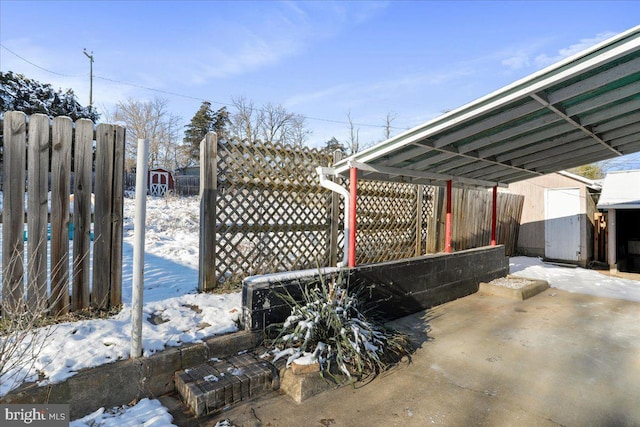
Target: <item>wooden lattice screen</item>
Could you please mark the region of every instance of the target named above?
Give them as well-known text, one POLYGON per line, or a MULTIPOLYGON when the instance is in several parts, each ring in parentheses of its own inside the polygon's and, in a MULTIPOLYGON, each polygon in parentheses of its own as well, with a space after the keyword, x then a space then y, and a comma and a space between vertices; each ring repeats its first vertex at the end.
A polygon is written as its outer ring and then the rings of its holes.
POLYGON ((385 182, 362 181, 358 186, 357 213, 357 237, 356 258, 359 264, 380 262, 417 256, 425 253, 428 222, 425 218, 433 214, 432 196, 434 187, 419 186, 408 184, 385 182))
MULTIPOLYGON (((211 272, 201 273, 200 289, 204 290, 222 286, 234 287, 246 276, 329 266, 342 260, 344 213, 343 201, 335 194, 320 186, 316 168, 333 164, 333 155, 323 150, 270 143, 216 142, 212 141, 211 156, 217 160, 208 173, 216 175, 213 201, 204 201, 202 212, 215 212, 215 220, 210 221, 215 233, 201 233, 201 244, 207 245, 203 266, 211 272)), ((442 189, 399 183, 360 181, 358 185, 356 258, 358 265, 417 256, 442 250, 444 215, 442 211, 442 189)), ((454 236, 456 250, 488 245, 490 229, 490 193, 470 190, 457 190, 454 194, 454 236)), ((506 244, 508 253, 513 253, 523 199, 517 196, 501 194, 499 198, 498 241, 506 244)), ((348 179, 337 178, 338 185, 348 188, 348 179)))
MULTIPOLYGON (((237 285, 245 276, 328 266, 342 260, 344 213, 343 200, 334 193, 320 186, 316 168, 333 164, 333 155, 324 150, 271 143, 248 144, 236 141, 218 141, 215 148, 217 181, 215 209, 208 208, 216 213, 214 262, 216 286, 237 285)), ((358 199, 358 263, 368 263, 414 256, 425 252, 427 238, 428 216, 433 214, 432 188, 395 183, 361 182, 358 199)), ((338 177, 338 184, 348 187, 348 181, 338 177)))
POLYGON ((216 252, 216 281, 221 284, 230 281, 234 283, 247 276, 282 271, 311 268, 328 265, 330 257, 329 241, 331 232, 331 192, 319 186, 315 167, 330 165, 332 156, 325 151, 302 147, 293 147, 280 144, 230 142, 220 141, 217 146, 217 166, 218 178, 217 187, 216 252))

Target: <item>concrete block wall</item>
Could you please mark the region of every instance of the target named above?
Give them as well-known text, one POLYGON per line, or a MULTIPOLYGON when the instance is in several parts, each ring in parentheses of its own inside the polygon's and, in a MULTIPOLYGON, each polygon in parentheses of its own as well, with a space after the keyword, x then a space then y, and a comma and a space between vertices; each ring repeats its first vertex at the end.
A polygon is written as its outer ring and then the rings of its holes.
POLYGON ((506 276, 509 272, 508 259, 505 255, 504 245, 466 250, 448 254, 443 253, 402 260, 367 265, 355 268, 352 272, 351 280, 364 286, 369 289, 370 298, 376 308, 386 319, 392 320, 478 292, 479 283, 506 276))
MULTIPOLYGON (((349 282, 362 285, 368 293, 377 310, 386 318, 390 320, 441 304, 477 292, 479 283, 506 276, 509 268, 503 245, 461 251, 449 254, 441 253, 394 261, 360 266, 341 272, 348 275, 349 282)), ((271 324, 283 322, 290 312, 290 307, 279 297, 287 292, 296 298, 300 297, 302 288, 319 280, 321 274, 325 281, 340 274, 339 269, 326 269, 322 270, 309 270, 295 274, 272 275, 246 279, 243 285, 243 319, 246 330, 262 330, 271 324)))
POLYGON ((322 275, 322 280, 329 280, 340 273, 339 268, 327 268, 323 269, 312 269, 295 272, 288 272, 252 277, 246 278, 243 282, 242 294, 243 308, 243 323, 246 330, 262 330, 271 324, 281 322, 290 314, 290 308, 281 297, 287 293, 297 300, 301 300, 301 289, 310 283, 318 281, 322 275))

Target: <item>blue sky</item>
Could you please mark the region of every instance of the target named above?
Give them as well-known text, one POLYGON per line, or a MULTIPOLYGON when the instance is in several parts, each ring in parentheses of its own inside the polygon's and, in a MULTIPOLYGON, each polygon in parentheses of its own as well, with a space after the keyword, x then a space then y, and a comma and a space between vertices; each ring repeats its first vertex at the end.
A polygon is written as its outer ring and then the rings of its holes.
POLYGON ((293 112, 304 115, 312 132, 309 145, 321 145, 333 136, 344 142, 348 137, 347 112, 359 128, 361 145, 383 140, 383 126, 388 112, 397 117, 392 123, 394 134, 415 126, 506 85, 575 52, 639 24, 640 1, 504 1, 315 2, 125 1, 0 1, 0 70, 17 72, 64 89, 73 88, 83 104, 88 103, 89 62, 82 52, 84 47, 95 54, 94 104, 104 111, 125 98, 150 99, 156 96, 168 99, 171 111, 188 123, 203 99, 211 101, 216 109, 235 98, 243 96, 258 104, 281 104, 293 112))

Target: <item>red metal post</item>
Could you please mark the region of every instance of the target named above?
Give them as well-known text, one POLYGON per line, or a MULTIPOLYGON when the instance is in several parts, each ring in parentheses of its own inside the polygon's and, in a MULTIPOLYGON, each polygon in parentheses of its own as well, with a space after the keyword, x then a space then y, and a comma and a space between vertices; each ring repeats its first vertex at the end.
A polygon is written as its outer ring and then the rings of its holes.
POLYGON ((350 196, 349 219, 348 217, 349 225, 348 248, 348 267, 355 267, 356 263, 356 208, 357 186, 357 168, 351 166, 350 171, 350 196))
POLYGON ((448 179, 446 190, 446 208, 445 231, 445 252, 450 254, 451 250, 452 228, 452 181, 448 179))
POLYGON ((492 209, 491 232, 491 246, 496 246, 497 242, 496 237, 497 212, 497 186, 493 186, 492 209))

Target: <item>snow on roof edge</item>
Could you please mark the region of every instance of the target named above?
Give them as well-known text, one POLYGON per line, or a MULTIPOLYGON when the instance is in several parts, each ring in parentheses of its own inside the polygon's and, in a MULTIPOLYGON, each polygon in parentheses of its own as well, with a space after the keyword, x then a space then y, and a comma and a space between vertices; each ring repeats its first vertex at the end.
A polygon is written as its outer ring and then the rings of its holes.
POLYGON ((615 171, 607 173, 603 182, 601 195, 597 207, 599 209, 636 209, 640 208, 640 170, 627 170, 623 171, 615 171))

